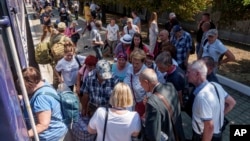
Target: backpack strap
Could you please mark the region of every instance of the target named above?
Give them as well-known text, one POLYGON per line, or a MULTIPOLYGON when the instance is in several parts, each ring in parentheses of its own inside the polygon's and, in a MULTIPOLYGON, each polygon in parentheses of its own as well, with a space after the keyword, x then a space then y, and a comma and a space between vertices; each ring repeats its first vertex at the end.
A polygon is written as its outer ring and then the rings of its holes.
POLYGON ((65 35, 64 35, 60 38, 59 42, 63 42, 65 38, 65 35))
POLYGON ((103 137, 103 141, 105 141, 105 135, 107 126, 108 116, 108 107, 106 105, 105 110, 106 108, 105 121, 104 126, 103 137))
POLYGON ((81 64, 76 54, 75 57, 75 58, 79 66, 79 68, 81 68, 81 64))

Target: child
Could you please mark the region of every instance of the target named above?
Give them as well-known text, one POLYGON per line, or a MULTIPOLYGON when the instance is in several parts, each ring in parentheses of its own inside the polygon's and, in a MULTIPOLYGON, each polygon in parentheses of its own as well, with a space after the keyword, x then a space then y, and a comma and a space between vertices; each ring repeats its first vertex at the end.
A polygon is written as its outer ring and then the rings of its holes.
POLYGON ((74 90, 74 86, 76 83, 78 70, 81 66, 80 67, 80 62, 83 62, 85 59, 85 57, 77 55, 78 56, 73 55, 75 54, 75 49, 74 45, 68 42, 66 42, 64 46, 64 56, 61 60, 60 59, 56 65, 55 70, 56 73, 55 73, 59 79, 60 84, 61 83, 65 83, 72 91, 74 90))

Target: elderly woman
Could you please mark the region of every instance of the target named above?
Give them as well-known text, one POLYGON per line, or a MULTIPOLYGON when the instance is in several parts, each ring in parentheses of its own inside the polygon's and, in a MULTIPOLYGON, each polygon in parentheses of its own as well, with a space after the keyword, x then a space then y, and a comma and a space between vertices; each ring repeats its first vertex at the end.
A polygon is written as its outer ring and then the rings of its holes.
POLYGON ((76 92, 79 96, 80 92, 80 88, 83 82, 88 75, 88 73, 95 69, 96 67, 96 63, 97 65, 98 60, 95 56, 91 55, 88 55, 85 60, 84 63, 84 64, 80 69, 78 72, 77 79, 76 92))
POLYGON ((141 126, 140 123, 141 122, 138 113, 127 110, 127 106, 128 107, 132 106, 133 102, 133 96, 132 96, 130 87, 127 84, 123 83, 118 83, 114 88, 114 89, 109 102, 111 106, 112 104, 112 108, 106 108, 106 109, 102 107, 97 109, 97 110, 91 119, 88 126, 88 132, 92 134, 96 134, 97 132, 97 141, 105 140, 108 141, 131 141, 131 137, 137 137, 140 131, 141 126), (104 126, 105 122, 107 123, 105 127, 104 126))
POLYGON ((127 62, 127 55, 125 53, 121 52, 116 56, 117 59, 117 63, 114 63, 112 66, 112 73, 116 76, 117 76, 120 81, 123 82, 124 79, 126 75, 126 71, 127 72, 130 65, 131 64, 127 62))
POLYGON ((130 57, 132 64, 132 65, 127 72, 126 76, 124 80, 124 82, 130 86, 132 90, 132 93, 134 97, 135 103, 134 108, 139 114, 141 116, 144 114, 145 110, 145 108, 143 104, 143 100, 146 95, 146 93, 140 83, 139 78, 140 73, 146 68, 147 68, 144 64, 146 57, 146 55, 144 51, 140 49, 137 49, 131 53, 130 57))
MULTIPOLYGON (((24 69, 22 73, 23 73, 24 81, 26 88, 27 92, 30 96, 30 103, 34 118, 36 122, 36 128, 39 135, 39 139, 42 140, 46 140, 61 141, 63 140, 66 133, 67 133, 67 129, 66 125, 62 122, 62 116, 60 104, 58 101, 51 96, 42 93, 46 92, 57 95, 57 93, 48 83, 41 80, 41 75, 39 71, 35 68, 31 67, 27 67, 29 68, 24 69)), ((34 137, 34 133, 32 129, 31 128, 28 132, 29 137, 34 137)))

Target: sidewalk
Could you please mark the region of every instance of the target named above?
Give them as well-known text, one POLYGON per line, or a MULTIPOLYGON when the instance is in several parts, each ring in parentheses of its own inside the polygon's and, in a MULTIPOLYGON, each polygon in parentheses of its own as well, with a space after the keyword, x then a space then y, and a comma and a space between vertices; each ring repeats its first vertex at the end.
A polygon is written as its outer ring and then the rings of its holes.
MULTIPOLYGON (((235 107, 226 117, 230 120, 230 124, 238 124, 243 125, 250 124, 250 97, 243 94, 237 91, 225 86, 223 86, 228 93, 233 97, 234 97, 237 103, 235 107)), ((34 42, 34 46, 38 43, 39 43, 42 32, 42 30, 40 24, 39 19, 34 19, 30 18, 33 16, 29 16, 30 20, 31 29, 34 42)), ((191 139, 192 135, 192 129, 191 120, 189 116, 187 116, 187 114, 182 112, 183 124, 185 134, 187 139, 191 139)), ((83 49, 83 47, 87 44, 86 35, 84 35, 78 42, 77 47, 77 51, 82 55, 95 54, 93 50, 91 48, 87 49, 83 49)), ((50 66, 51 65, 40 65, 39 64, 43 79, 45 79, 50 82, 52 82, 52 70, 50 66)), ((230 129, 228 124, 223 134, 223 141, 229 141, 229 137, 230 137, 229 133, 230 129)), ((79 18, 77 28, 81 28, 80 27, 84 29, 85 23, 83 19, 79 18)), ((58 17, 58 13, 55 9, 54 12, 55 17, 51 18, 53 23, 58 17)), ((28 11, 29 12, 33 12, 33 9, 31 7, 27 7, 28 11)), ((106 32, 102 32, 102 38, 106 32)))

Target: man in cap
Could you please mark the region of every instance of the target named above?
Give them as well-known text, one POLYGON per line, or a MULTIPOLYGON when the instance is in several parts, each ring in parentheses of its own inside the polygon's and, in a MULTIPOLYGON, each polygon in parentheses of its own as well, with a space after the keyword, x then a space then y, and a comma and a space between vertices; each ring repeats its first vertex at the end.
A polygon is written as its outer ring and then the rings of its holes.
POLYGON ((207 56, 211 56, 214 60, 216 64, 216 66, 218 66, 225 63, 232 61, 235 61, 235 57, 230 50, 227 49, 224 45, 218 38, 218 30, 216 29, 210 29, 207 33, 207 38, 208 40, 206 44, 203 48, 203 50, 202 57, 207 56), (223 60, 223 56, 226 56, 225 60, 224 58, 223 60))
MULTIPOLYGON (((61 39, 64 38, 63 42, 66 43, 64 42, 68 42, 73 45, 73 43, 70 38, 66 37, 64 34, 64 32, 66 28, 66 26, 64 22, 60 22, 59 24, 58 22, 57 29, 58 33, 54 34, 53 33, 50 39, 50 47, 52 48, 54 45, 55 44, 59 42, 60 42, 61 39)), ((52 64, 51 64, 54 71, 53 70, 53 84, 54 88, 58 88, 57 87, 59 83, 59 80, 57 76, 55 74, 55 70, 54 70, 55 66, 60 59, 59 60, 55 60, 53 57, 53 61, 52 64)))
POLYGON ((116 77, 112 75, 111 71, 111 67, 108 61, 104 60, 99 60, 96 65, 96 69, 90 72, 89 73, 82 85, 80 90, 80 94, 82 107, 82 114, 85 115, 91 116, 99 106, 106 106, 108 105, 110 96, 114 87, 118 82, 119 81, 116 77))
POLYGON ((176 60, 178 64, 179 67, 183 69, 182 70, 186 71, 189 55, 192 48, 192 39, 191 34, 183 30, 181 26, 177 25, 175 25, 172 30, 172 33, 170 41, 171 41, 172 45, 174 45, 176 48, 176 60))
POLYGON ((165 25, 165 29, 170 33, 172 29, 175 25, 179 25, 179 21, 178 21, 175 13, 174 12, 170 12, 172 13, 169 13, 169 19, 166 23, 165 25))
MULTIPOLYGON (((198 55, 198 52, 202 46, 202 40, 203 36, 206 31, 204 31, 204 24, 206 23, 207 24, 206 26, 205 24, 206 28, 208 24, 209 26, 207 30, 212 29, 216 29, 216 28, 215 24, 211 21, 210 16, 210 14, 208 13, 203 13, 202 15, 202 19, 200 21, 198 25, 198 29, 196 37, 197 44, 196 47, 196 52, 198 55)), ((200 55, 199 58, 197 59, 200 59, 200 55)))

